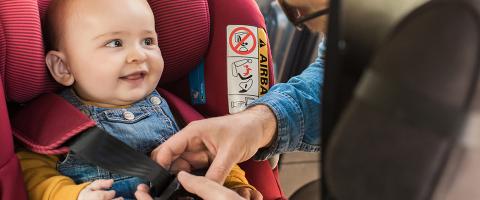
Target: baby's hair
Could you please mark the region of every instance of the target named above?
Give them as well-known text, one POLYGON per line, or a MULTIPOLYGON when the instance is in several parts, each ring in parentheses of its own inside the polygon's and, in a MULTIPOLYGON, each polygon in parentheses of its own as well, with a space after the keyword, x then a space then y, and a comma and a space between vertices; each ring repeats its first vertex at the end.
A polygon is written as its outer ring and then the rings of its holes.
POLYGON ((74 0, 51 0, 48 7, 46 14, 42 22, 43 24, 43 32, 45 44, 45 48, 48 50, 59 50, 60 43, 63 38, 64 30, 66 25, 66 21, 65 16, 69 10, 68 8, 74 0))

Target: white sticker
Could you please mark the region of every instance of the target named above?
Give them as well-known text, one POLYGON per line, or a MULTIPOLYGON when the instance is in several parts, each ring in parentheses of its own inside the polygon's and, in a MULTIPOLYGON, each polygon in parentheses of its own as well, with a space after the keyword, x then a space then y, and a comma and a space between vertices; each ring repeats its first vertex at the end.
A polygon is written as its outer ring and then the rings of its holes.
POLYGON ((263 36, 265 32, 264 30, 253 26, 237 25, 229 25, 227 28, 227 72, 229 113, 233 114, 244 110, 248 104, 249 104, 259 97, 259 95, 264 94, 258 88, 262 89, 260 81, 259 71, 260 67, 259 58, 259 48, 262 42, 265 47, 265 41, 260 41, 258 37, 260 32, 263 36))

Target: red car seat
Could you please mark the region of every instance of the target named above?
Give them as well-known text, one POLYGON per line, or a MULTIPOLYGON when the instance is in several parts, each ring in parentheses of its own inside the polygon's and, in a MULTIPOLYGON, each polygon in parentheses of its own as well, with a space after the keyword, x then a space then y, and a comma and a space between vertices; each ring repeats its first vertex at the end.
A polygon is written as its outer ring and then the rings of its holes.
MULTIPOLYGON (((0 140, 2 144, 2 148, 0 148, 0 199, 26 199, 26 192, 24 186, 20 168, 17 157, 14 153, 13 138, 12 140, 11 128, 9 122, 3 87, 3 80, 0 76, 0 140)), ((4 58, 5 57, 1 56, 0 58, 3 62, 4 58)), ((4 36, 0 35, 0 38, 4 36)))
MULTIPOLYGON (((254 0, 233 0, 228 1, 218 0, 179 0, 175 1, 161 0, 149 0, 155 15, 159 42, 165 62, 165 70, 160 84, 162 93, 169 102, 173 110, 182 117, 186 123, 199 118, 193 108, 206 117, 225 115, 229 113, 229 105, 227 81, 227 75, 231 73, 227 67, 227 48, 239 48, 239 46, 228 46, 227 41, 234 41, 227 34, 232 35, 238 28, 226 30, 229 25, 246 25, 259 28, 259 32, 265 29, 264 20, 254 0), (205 90, 206 103, 192 106, 185 102, 190 102, 190 95, 188 81, 188 75, 202 60, 204 64, 205 90)), ((59 87, 48 75, 44 62, 44 52, 41 30, 41 18, 45 13, 49 0, 13 0, 0 2, 0 31, 4 30, 5 40, 4 45, 0 47, 1 59, 0 71, 4 81, 6 98, 12 102, 25 103, 43 93, 56 91, 59 87)), ((241 165, 247 173, 247 179, 263 194, 265 199, 279 199, 284 198, 278 180, 277 170, 272 171, 268 162, 259 162, 247 161, 241 165)), ((9 124, 4 104, 0 104, 2 108, 0 115, 2 126, 2 142, 11 141, 4 157, 2 148, 2 165, 4 158, 10 158, 13 165, 10 170, 16 170, 17 178, 13 179, 4 179, 3 168, 0 172, 2 176, 0 183, 3 199, 12 199, 7 195, 19 194, 12 189, 8 189, 5 185, 22 191, 18 193, 24 194, 18 171, 18 163, 13 155, 10 130, 6 128, 9 124)), ((274 83, 270 50, 267 50, 262 58, 266 65, 262 65, 268 73, 264 74, 258 90, 263 93, 274 83)), ((257 45, 265 45, 269 47, 268 41, 259 41, 257 45)), ((255 39, 256 33, 249 36, 255 39)), ((250 47, 249 52, 257 47, 250 47)), ((15 174, 9 173, 9 177, 15 174)))
MULTIPOLYGON (((14 31, 11 23, 15 21, 15 17, 7 17, 3 14, 9 11, 5 10, 10 10, 14 7, 8 6, 4 6, 5 2, 0 2, 0 80, 0 139, 2 147, 0 149, 0 199, 10 200, 11 199, 27 199, 27 196, 18 160, 14 153, 14 145, 12 135, 12 131, 8 115, 6 101, 6 87, 3 86, 9 83, 6 81, 11 71, 7 71, 6 66, 16 62, 18 66, 23 64, 18 62, 18 59, 12 59, 7 54, 11 55, 16 53, 15 51, 11 51, 12 46, 7 46, 7 42, 12 41, 18 41, 22 36, 14 31)), ((25 9, 30 9, 27 5, 25 9)))

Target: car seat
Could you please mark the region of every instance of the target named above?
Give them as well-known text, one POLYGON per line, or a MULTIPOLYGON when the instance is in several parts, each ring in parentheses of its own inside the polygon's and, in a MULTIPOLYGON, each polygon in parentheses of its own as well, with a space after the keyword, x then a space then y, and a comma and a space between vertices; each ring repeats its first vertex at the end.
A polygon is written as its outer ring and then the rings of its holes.
POLYGON ((465 135, 465 131, 472 114, 477 113, 479 98, 479 61, 480 5, 478 1, 470 0, 451 1, 447 0, 440 0, 429 2, 412 12, 396 26, 374 55, 356 88, 352 99, 342 114, 327 145, 324 176, 331 199, 343 200, 368 199, 409 199, 413 200, 442 199, 449 188, 462 157, 462 150, 460 140, 465 135))
POLYGON ((322 142, 326 143, 330 134, 342 111, 350 100, 354 90, 364 70, 375 53, 398 22, 414 10, 429 0, 389 1, 365 0, 361 1, 353 0, 343 0, 339 1, 331 1, 330 6, 332 8, 329 15, 328 33, 327 34, 326 65, 324 85, 324 95, 322 101, 322 142))
MULTIPOLYGON (((27 199, 27 196, 18 160, 14 152, 14 144, 12 136, 12 131, 8 115, 6 101, 6 87, 3 86, 7 84, 6 79, 8 73, 5 67, 16 60, 7 59, 7 48, 8 50, 7 41, 16 40, 21 36, 10 33, 11 30, 8 24, 11 22, 11 18, 4 19, 3 15, 0 14, 0 90, 0 139, 2 146, 0 149, 0 199, 27 199)), ((4 2, 0 2, 0 13, 4 13, 6 8, 3 5, 4 2)), ((8 51, 11 55, 16 53, 8 51)))
MULTIPOLYGON (((220 116, 243 109, 251 99, 240 102, 228 99, 228 91, 227 76, 232 74, 234 60, 227 49, 230 48, 242 55, 249 56, 253 54, 263 55, 262 59, 258 61, 269 74, 260 74, 255 86, 260 96, 274 83, 270 50, 262 53, 255 45, 245 46, 239 44, 247 40, 252 41, 258 33, 265 29, 263 18, 255 1, 235 0, 228 1, 218 0, 180 0, 176 1, 158 0, 150 0, 149 2, 154 12, 159 42, 165 62, 165 69, 160 82, 160 90, 167 100, 176 114, 182 118, 185 123, 201 118, 192 108, 205 117, 220 116), (191 98, 191 93, 189 85, 189 73, 196 70, 202 63, 204 67, 204 84, 205 92, 201 100, 191 98), (250 30, 249 38, 241 37, 246 28, 250 30), (243 52, 240 48, 247 48, 248 53, 243 52), (252 30, 260 31, 254 34, 252 30), (227 62, 233 65, 227 66, 227 62), (232 109, 235 104, 236 108, 232 109)), ((1 56, 5 61, 5 65, 0 69, 4 78, 6 99, 10 102, 24 104, 41 94, 55 91, 60 87, 49 77, 44 62, 44 52, 41 28, 41 19, 45 13, 49 0, 14 0, 0 2, 0 23, 5 35, 5 50, 1 56)), ((245 171, 250 182, 263 194, 265 199, 284 199, 278 180, 277 170, 272 170, 266 161, 260 162, 248 161, 240 165, 245 171)), ((13 185, 21 188, 22 184, 12 182, 2 177, 2 185, 13 185)), ((263 41, 258 40, 258 45, 269 47, 268 40, 263 41)), ((4 190, 2 186, 2 194, 12 194, 13 190, 4 190)), ((13 151, 10 147, 7 153, 12 157, 13 151)), ((13 168, 18 170, 18 163, 14 160, 16 164, 13 168)), ((8 124, 7 118, 1 122, 8 124)), ((6 129, 6 136, 11 137, 6 129)))
MULTIPOLYGON (((14 152, 14 148, 11 128, 9 122, 3 87, 3 78, 0 77, 0 141, 2 141, 2 148, 0 148, 0 199, 27 199, 27 197, 23 182, 23 179, 18 161, 18 160, 14 152)), ((5 56, 0 56, 1 61, 5 61, 4 60, 5 56)), ((0 41, 0 45, 4 45, 3 41, 0 41)), ((0 32, 0 38, 4 36, 0 32)), ((4 65, 4 62, 0 63, 4 65)))

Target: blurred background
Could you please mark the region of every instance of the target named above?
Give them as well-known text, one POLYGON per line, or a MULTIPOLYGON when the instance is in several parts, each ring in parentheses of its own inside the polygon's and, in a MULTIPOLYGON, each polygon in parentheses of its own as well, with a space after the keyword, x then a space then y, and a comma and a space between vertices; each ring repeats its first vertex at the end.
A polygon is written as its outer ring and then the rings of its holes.
MULTIPOLYGON (((312 33, 306 29, 299 31, 290 23, 276 0, 256 0, 265 18, 269 38, 272 51, 276 82, 286 82, 291 77, 299 74, 316 58, 318 50, 318 45, 323 35, 312 33)), ((320 153, 314 153, 296 152, 279 156, 279 169, 281 185, 287 197, 291 197, 293 193, 301 187, 311 182, 319 179, 320 169, 320 153)))

